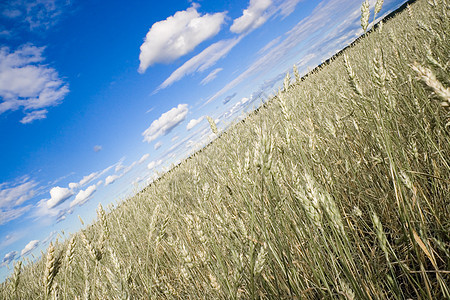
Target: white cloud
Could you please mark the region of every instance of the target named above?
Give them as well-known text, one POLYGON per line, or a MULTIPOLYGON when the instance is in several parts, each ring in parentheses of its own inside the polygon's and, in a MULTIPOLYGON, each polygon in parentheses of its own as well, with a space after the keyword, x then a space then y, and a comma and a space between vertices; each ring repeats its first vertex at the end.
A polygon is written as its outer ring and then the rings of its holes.
POLYGON ((98 172, 94 172, 90 174, 85 176, 80 180, 79 185, 82 186, 95 179, 98 178, 99 173, 98 172))
POLYGON ((61 0, 32 0, 30 1, 9 1, 7 8, 2 11, 2 14, 7 17, 15 20, 15 25, 17 28, 17 18, 21 17, 19 21, 27 24, 30 30, 42 30, 42 28, 47 29, 56 24, 62 14, 73 1, 61 0))
POLYGON ((6 9, 2 12, 2 16, 3 15, 9 18, 15 18, 23 14, 22 13, 20 10, 11 8, 12 9, 6 9))
POLYGON ((218 76, 216 75, 224 69, 222 68, 216 68, 216 69, 210 72, 201 82, 202 85, 205 85, 213 80, 218 76))
POLYGON ((29 253, 36 248, 39 244, 39 240, 32 240, 23 248, 21 252, 21 256, 23 256, 29 253))
POLYGON ((80 184, 72 182, 70 183, 69 184, 69 188, 72 190, 78 189, 79 185, 80 184))
POLYGON ((162 142, 161 141, 158 141, 156 144, 155 142, 154 149, 157 150, 162 146, 162 142))
POLYGON ((119 164, 115 167, 115 171, 116 173, 120 171, 126 167, 121 163, 123 162, 119 162, 119 164))
POLYGON ((25 117, 20 120, 21 123, 23 124, 27 124, 37 120, 45 119, 48 112, 46 109, 42 109, 44 110, 38 110, 27 113, 25 117))
POLYGON ((174 142, 179 139, 179 136, 175 136, 170 140, 173 142, 174 142))
POLYGON ((5 207, 11 207, 23 204, 25 202, 33 197, 36 193, 35 188, 38 184, 32 180, 28 180, 28 178, 24 178, 21 183, 12 187, 2 189, 2 186, 8 186, 11 184, 5 183, 0 186, 0 208, 5 207))
POLYGON ((330 52, 335 52, 347 45, 352 39, 350 38, 342 40, 342 34, 360 28, 359 23, 360 1, 354 0, 343 2, 339 0, 327 0, 321 2, 310 15, 297 23, 292 29, 285 33, 285 39, 271 49, 264 55, 251 64, 249 68, 227 84, 213 96, 206 101, 205 104, 209 103, 226 92, 235 87, 248 77, 264 74, 267 69, 272 72, 276 69, 283 68, 283 72, 292 66, 291 61, 314 53, 316 54, 315 62, 327 58, 330 52), (307 45, 302 45, 302 49, 308 49, 300 52, 292 50, 301 44, 307 42, 307 45))
POLYGON ((101 151, 102 150, 102 146, 100 145, 95 145, 93 148, 94 151, 97 152, 101 151))
POLYGON ((231 116, 240 111, 244 108, 245 104, 250 101, 250 99, 246 97, 245 97, 241 99, 241 100, 234 104, 230 110, 224 114, 224 117, 227 118, 231 117, 231 116))
POLYGON ((268 43, 256 53, 261 54, 262 54, 266 52, 272 48, 277 44, 279 43, 282 37, 283 36, 278 36, 278 37, 274 39, 268 43))
POLYGON ((201 118, 195 119, 190 120, 186 127, 186 129, 189 131, 190 130, 201 122, 204 118, 204 116, 199 117, 201 118))
POLYGON ((264 14, 267 8, 272 4, 272 0, 250 0, 249 7, 243 11, 243 15, 240 17, 234 20, 232 25, 229 30, 237 34, 258 28, 260 26, 266 22, 267 18, 264 14))
POLYGON ((107 177, 106 176, 105 182, 105 186, 106 186, 113 183, 118 179, 121 177, 118 175, 111 175, 107 177))
POLYGON ((2 261, 1 266, 6 265, 7 265, 13 261, 16 257, 18 253, 17 251, 12 251, 8 253, 4 256, 4 257, 2 261))
POLYGON ((99 180, 96 184, 97 186, 101 186, 103 184, 103 180, 99 180))
POLYGON ((280 3, 279 8, 280 12, 283 17, 286 17, 292 13, 299 2, 303 0, 284 0, 280 3))
POLYGON ((124 169, 124 170, 121 176, 122 176, 127 173, 131 171, 138 163, 138 161, 134 161, 131 165, 125 168, 124 169))
POLYGON ((175 71, 157 88, 156 92, 162 89, 166 88, 171 85, 175 82, 181 80, 184 76, 198 72, 202 72, 213 66, 220 59, 229 53, 236 44, 241 40, 243 36, 239 36, 241 37, 226 40, 222 40, 211 45, 197 55, 190 59, 175 71))
POLYGON ((188 112, 188 104, 179 104, 178 106, 173 108, 167 112, 162 114, 159 119, 155 120, 151 123, 150 127, 145 130, 142 134, 144 137, 144 141, 149 143, 161 136, 168 134, 171 130, 181 123, 185 119, 188 112))
POLYGON ((83 190, 79 191, 75 198, 70 204, 70 206, 71 208, 75 206, 76 205, 83 205, 92 195, 96 190, 96 185, 91 185, 85 190, 83 190))
POLYGON ((206 14, 202 15, 196 11, 196 5, 193 6, 184 11, 178 11, 174 15, 167 18, 166 20, 154 23, 147 34, 144 42, 140 48, 141 52, 139 57, 140 61, 139 72, 143 73, 151 65, 158 62, 170 62, 192 51, 198 45, 204 41, 216 35, 220 30, 220 28, 224 21, 225 13, 206 14))
POLYGON ((57 206, 66 200, 73 195, 72 191, 66 188, 62 188, 58 186, 57 187, 53 187, 50 191, 51 198, 47 201, 47 207, 49 208, 53 208, 57 206))
POLYGON ((0 184, 0 225, 6 224, 8 222, 18 218, 30 209, 32 205, 20 206, 32 198, 36 195, 36 189, 37 183, 27 177, 22 177, 18 182, 12 183, 4 183, 0 184))
POLYGON ((147 153, 148 154, 145 154, 139 159, 138 163, 141 164, 148 159, 150 155, 147 153))
POLYGON ((150 170, 153 169, 158 166, 162 164, 162 160, 157 160, 159 161, 152 161, 148 164, 147 168, 150 170))
POLYGON ((28 205, 23 207, 17 208, 8 209, 6 210, 0 209, 0 225, 2 225, 8 223, 8 222, 18 218, 24 214, 26 212, 32 207, 32 205, 28 205))
POLYGON ((14 111, 20 109, 25 113, 25 117, 20 121, 25 124, 46 117, 47 110, 43 108, 59 105, 69 91, 68 85, 61 80, 56 70, 45 65, 38 64, 44 61, 42 54, 44 47, 37 47, 30 45, 25 45, 11 53, 9 48, 5 47, 0 48, 0 114, 10 111, 14 111))

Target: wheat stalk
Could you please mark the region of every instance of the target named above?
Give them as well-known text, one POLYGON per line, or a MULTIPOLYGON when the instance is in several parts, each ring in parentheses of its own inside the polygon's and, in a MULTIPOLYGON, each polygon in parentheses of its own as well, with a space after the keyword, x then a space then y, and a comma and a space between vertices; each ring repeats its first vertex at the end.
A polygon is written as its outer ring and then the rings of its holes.
POLYGON ((217 135, 218 134, 218 130, 215 122, 210 116, 206 116, 206 118, 208 121, 211 129, 213 133, 217 135))
POLYGON ((417 73, 417 79, 424 83, 427 88, 432 91, 435 96, 441 101, 441 106, 448 111, 450 110, 450 88, 445 88, 441 83, 436 77, 432 70, 422 66, 415 61, 411 68, 417 73))
POLYGON ((68 268, 71 264, 73 262, 75 250, 76 242, 75 235, 70 238, 67 249, 65 258, 66 268, 68 268))
POLYGON ((294 64, 293 69, 294 76, 295 80, 295 83, 298 83, 296 84, 300 83, 301 79, 300 74, 296 65, 297 64, 294 64))
POLYGON ((368 0, 366 0, 362 3, 361 10, 361 26, 364 31, 365 33, 369 24, 370 12, 370 8, 368 0))
POLYGON ((14 267, 14 271, 11 282, 11 291, 14 296, 16 296, 17 290, 19 283, 20 275, 21 273, 22 261, 18 261, 15 265, 14 267))
POLYGON ((348 77, 348 81, 354 92, 358 95, 362 97, 363 95, 362 91, 356 79, 356 75, 351 66, 348 60, 348 58, 347 54, 344 54, 343 56, 346 69, 348 77))
POLYGON ((52 289, 53 281, 56 274, 56 270, 55 266, 56 262, 55 253, 55 249, 52 242, 51 242, 48 249, 45 266, 43 281, 44 287, 44 293, 47 297, 51 295, 52 289))
POLYGON ((81 234, 82 240, 85 245, 85 247, 90 255, 94 261, 100 261, 102 257, 102 253, 95 248, 94 246, 88 239, 84 233, 83 231, 81 234))

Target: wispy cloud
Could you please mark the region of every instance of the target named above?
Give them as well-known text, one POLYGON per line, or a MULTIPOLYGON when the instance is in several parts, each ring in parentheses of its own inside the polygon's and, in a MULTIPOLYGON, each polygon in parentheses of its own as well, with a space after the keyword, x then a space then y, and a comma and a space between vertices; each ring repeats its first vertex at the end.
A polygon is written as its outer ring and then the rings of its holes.
POLYGON ((97 187, 95 184, 90 186, 84 190, 80 190, 73 201, 69 204, 71 208, 77 205, 82 205, 90 199, 90 198, 97 189, 97 187))
POLYGON ((217 68, 212 71, 201 81, 201 85, 205 85, 213 80, 218 76, 216 75, 224 69, 222 68, 217 68))
POLYGON ((196 10, 198 6, 194 4, 193 6, 184 11, 177 11, 174 15, 167 18, 166 20, 154 23, 147 34, 144 42, 140 48, 141 52, 139 57, 140 61, 139 72, 143 73, 150 66, 155 63, 162 62, 170 62, 192 51, 198 45, 204 41, 216 35, 220 30, 225 18, 225 13, 206 14, 202 15, 196 10))
POLYGON ((36 191, 37 183, 27 177, 23 177, 20 181, 13 183, 6 183, 0 184, 0 225, 5 224, 21 216, 31 208, 32 205, 22 206, 24 203, 32 198, 36 195, 36 191))
POLYGON ((138 163, 141 164, 147 160, 150 156, 151 155, 147 153, 145 154, 139 159, 138 163))
POLYGON ((147 166, 148 169, 151 170, 158 166, 162 164, 163 161, 162 160, 158 160, 156 161, 151 161, 147 166))
POLYGON ((241 40, 243 36, 238 37, 230 39, 222 40, 211 45, 197 55, 190 59, 175 71, 159 86, 155 92, 168 87, 185 76, 198 72, 204 71, 216 64, 217 61, 222 58, 230 52, 237 43, 241 40))
POLYGON ((250 100, 249 98, 245 97, 241 99, 241 100, 234 104, 230 110, 224 114, 224 117, 227 118, 231 117, 233 115, 242 109, 250 100))
POLYGON ((0 186, 0 208, 4 207, 8 207, 20 205, 26 201, 32 198, 36 193, 35 189, 37 185, 36 181, 31 180, 27 177, 25 177, 18 183, 5 183, 0 186))
POLYGON ((102 146, 100 145, 95 145, 93 148, 94 151, 97 152, 101 151, 102 150, 102 146))
POLYGON ((267 21, 267 16, 264 14, 269 6, 272 4, 272 0, 250 0, 249 7, 243 11, 243 15, 238 18, 234 20, 232 26, 230 27, 230 31, 240 34, 241 33, 258 28, 267 21))
POLYGON ((0 225, 6 224, 7 223, 13 220, 18 218, 31 209, 32 205, 28 205, 26 206, 17 208, 5 209, 0 209, 0 225))
POLYGON ((71 5, 71 1, 63 0, 36 0, 26 1, 20 0, 18 1, 8 1, 8 3, 1 12, 3 16, 14 20, 17 27, 17 23, 23 23, 28 25, 29 30, 36 30, 47 29, 56 24, 65 10, 71 5))
POLYGON ((225 104, 232 100, 237 94, 238 93, 234 93, 224 98, 223 103, 224 104, 225 104))
POLYGON ((90 174, 85 176, 80 180, 79 185, 82 186, 90 182, 99 177, 99 172, 94 172, 90 174))
POLYGON ((154 148, 154 150, 158 150, 162 145, 162 142, 161 141, 157 141, 159 142, 155 143, 154 148))
POLYGON ((142 134, 144 137, 144 141, 149 143, 153 141, 159 137, 167 134, 182 122, 186 118, 188 111, 188 104, 179 104, 179 105, 164 113, 156 120, 151 123, 150 127, 145 130, 142 134))
POLYGON ((279 13, 283 18, 286 17, 292 13, 295 9, 298 3, 302 1, 303 0, 277 0, 275 4, 279 13))
POLYGON ((43 52, 45 47, 36 47, 32 45, 24 45, 12 53, 9 48, 5 47, 0 48, 0 114, 10 111, 14 111, 20 109, 25 113, 25 117, 20 121, 25 124, 30 123, 35 120, 46 118, 47 111, 45 108, 58 105, 60 104, 69 91, 68 85, 61 80, 56 70, 45 65, 38 64, 44 61, 43 52))
MULTIPOLYGON (((248 77, 264 73, 264 70, 280 68, 280 62, 286 63, 288 61, 293 59, 299 53, 292 50, 300 45, 304 48, 310 49, 301 55, 307 55, 316 52, 321 52, 316 56, 322 58, 331 51, 336 51, 344 46, 347 41, 341 39, 340 43, 332 42, 341 37, 339 34, 350 30, 357 27, 359 21, 357 15, 355 16, 354 12, 359 10, 360 1, 356 0, 351 0, 344 2, 337 0, 327 0, 319 3, 318 5, 310 15, 296 24, 291 30, 286 33, 283 41, 279 43, 255 61, 242 73, 226 85, 204 103, 206 104, 216 99, 231 89, 235 87, 248 77), (325 29, 333 28, 333 30, 327 31, 325 29)), ((287 64, 284 68, 288 67, 287 64)))

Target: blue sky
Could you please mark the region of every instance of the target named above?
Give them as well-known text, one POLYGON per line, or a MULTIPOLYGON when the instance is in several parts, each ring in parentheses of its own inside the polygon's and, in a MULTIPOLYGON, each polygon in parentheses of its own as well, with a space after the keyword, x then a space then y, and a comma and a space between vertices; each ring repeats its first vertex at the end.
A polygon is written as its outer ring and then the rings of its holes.
MULTIPOLYGON (((209 128, 205 115, 215 118, 219 130, 223 130, 246 111, 253 109, 277 89, 286 72, 296 63, 302 75, 347 45, 362 33, 359 23, 361 0, 320 0, 170 1, 148 1, 6 0, 0 4, 0 257, 0 279, 4 280, 15 261, 38 256, 51 240, 80 229, 79 215, 89 224, 96 216, 95 210, 99 203, 106 207, 131 195, 214 137, 209 128)), ((393 10, 405 1, 385 0, 381 15, 393 10)))

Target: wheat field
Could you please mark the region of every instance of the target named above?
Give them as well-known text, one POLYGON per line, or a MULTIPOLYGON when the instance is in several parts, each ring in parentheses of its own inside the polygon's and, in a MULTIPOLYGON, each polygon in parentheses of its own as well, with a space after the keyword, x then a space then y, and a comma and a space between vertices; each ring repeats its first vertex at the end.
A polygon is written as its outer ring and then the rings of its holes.
POLYGON ((450 42, 450 3, 446 0, 418 0, 392 18, 374 27, 372 22, 383 1, 378 0, 373 12, 365 1, 362 6, 361 26, 368 31, 360 40, 301 79, 295 66, 276 95, 256 111, 218 135, 213 142, 177 166, 130 199, 104 209, 100 204, 96 222, 62 242, 51 244, 43 257, 35 263, 17 263, 11 277, 1 284, 0 298, 7 299, 450 299, 450 42))

